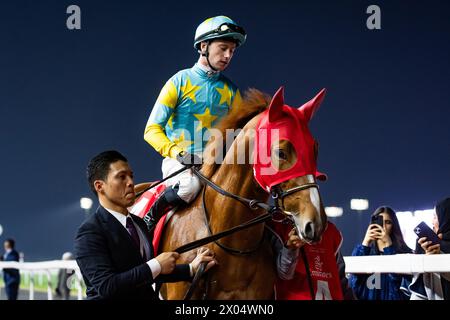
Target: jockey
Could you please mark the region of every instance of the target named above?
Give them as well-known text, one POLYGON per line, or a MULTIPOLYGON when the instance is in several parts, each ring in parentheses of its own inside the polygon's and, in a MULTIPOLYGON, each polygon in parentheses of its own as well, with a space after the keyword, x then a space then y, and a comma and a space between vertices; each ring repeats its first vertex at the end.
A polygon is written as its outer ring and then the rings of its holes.
MULTIPOLYGON (((243 44, 246 39, 246 31, 231 19, 225 16, 217 16, 205 20, 196 29, 194 41, 194 48, 199 52, 199 58, 197 62, 192 68, 181 70, 169 79, 162 89, 149 117, 144 134, 144 139, 158 152, 164 157, 162 164, 162 172, 164 178, 185 166, 201 165, 201 157, 203 149, 208 139, 208 130, 212 127, 224 116, 228 113, 234 100, 240 99, 240 94, 237 87, 221 73, 230 63, 236 48, 243 44)), ((145 219, 150 230, 154 227, 164 212, 176 206, 189 203, 194 199, 201 188, 200 180, 192 173, 191 168, 166 181, 167 190, 158 198, 145 219)))

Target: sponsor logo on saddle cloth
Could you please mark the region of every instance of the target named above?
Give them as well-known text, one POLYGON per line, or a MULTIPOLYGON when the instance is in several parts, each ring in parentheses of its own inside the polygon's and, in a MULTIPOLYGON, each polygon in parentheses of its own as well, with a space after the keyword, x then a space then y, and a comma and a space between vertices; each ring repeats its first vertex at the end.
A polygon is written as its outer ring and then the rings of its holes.
POLYGON ((317 171, 316 163, 317 157, 317 145, 308 128, 308 124, 314 114, 318 109, 325 95, 325 89, 323 89, 312 99, 297 109, 284 104, 284 88, 280 87, 273 97, 269 107, 262 115, 257 126, 254 148, 254 163, 253 168, 255 178, 262 188, 269 192, 271 187, 288 180, 310 174, 321 180, 326 180, 326 175, 317 171), (284 170, 279 170, 272 164, 271 157, 271 148, 274 143, 283 140, 287 140, 292 144, 295 149, 297 157, 297 161, 291 168, 284 170))
POLYGON ((312 276, 318 279, 331 279, 333 276, 331 272, 324 271, 324 261, 322 261, 321 256, 325 256, 325 250, 321 248, 319 249, 321 250, 313 250, 316 248, 311 248, 310 253, 314 256, 313 261, 311 272, 312 276))

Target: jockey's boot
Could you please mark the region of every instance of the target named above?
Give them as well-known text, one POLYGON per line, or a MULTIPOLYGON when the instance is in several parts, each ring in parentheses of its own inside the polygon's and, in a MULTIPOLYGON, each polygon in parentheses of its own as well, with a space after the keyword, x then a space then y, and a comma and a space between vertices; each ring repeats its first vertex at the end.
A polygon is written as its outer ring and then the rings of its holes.
POLYGON ((143 219, 146 223, 149 231, 152 232, 155 227, 162 216, 167 212, 174 208, 174 207, 187 204, 184 200, 179 197, 177 193, 178 189, 178 185, 172 187, 168 187, 160 196, 155 202, 143 219))

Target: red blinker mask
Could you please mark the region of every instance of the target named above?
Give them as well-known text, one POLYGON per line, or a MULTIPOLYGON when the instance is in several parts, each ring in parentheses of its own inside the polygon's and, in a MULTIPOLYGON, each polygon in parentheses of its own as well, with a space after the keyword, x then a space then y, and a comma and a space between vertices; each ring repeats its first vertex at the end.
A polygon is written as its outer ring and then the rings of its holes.
POLYGON ((255 178, 262 188, 269 192, 272 186, 279 184, 290 179, 310 174, 321 180, 326 180, 326 175, 318 172, 316 166, 315 141, 308 128, 308 124, 314 114, 318 109, 325 95, 325 89, 323 89, 312 99, 297 109, 288 106, 284 104, 284 88, 280 87, 273 97, 270 106, 262 115, 257 126, 254 148, 254 164, 253 166, 255 178), (282 171, 273 166, 271 159, 271 145, 280 140, 287 140, 292 144, 295 149, 297 157, 297 162, 290 168, 282 171))

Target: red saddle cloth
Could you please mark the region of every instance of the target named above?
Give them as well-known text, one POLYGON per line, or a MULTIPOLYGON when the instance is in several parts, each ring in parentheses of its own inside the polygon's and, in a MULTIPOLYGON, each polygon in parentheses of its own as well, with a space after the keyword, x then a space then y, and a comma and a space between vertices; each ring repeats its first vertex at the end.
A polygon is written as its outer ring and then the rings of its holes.
MULTIPOLYGON (((136 215, 143 219, 155 202, 164 191, 166 187, 163 183, 157 186, 148 190, 141 195, 130 210, 131 213, 136 215)), ((159 244, 164 227, 165 222, 167 214, 166 212, 158 222, 154 230, 153 240, 152 242, 154 250, 154 256, 157 256, 159 244)))

